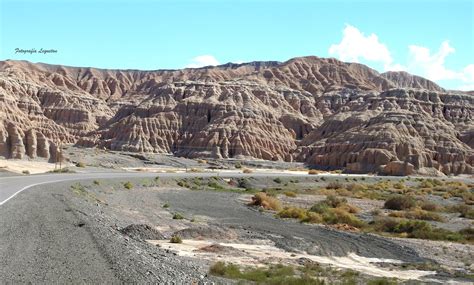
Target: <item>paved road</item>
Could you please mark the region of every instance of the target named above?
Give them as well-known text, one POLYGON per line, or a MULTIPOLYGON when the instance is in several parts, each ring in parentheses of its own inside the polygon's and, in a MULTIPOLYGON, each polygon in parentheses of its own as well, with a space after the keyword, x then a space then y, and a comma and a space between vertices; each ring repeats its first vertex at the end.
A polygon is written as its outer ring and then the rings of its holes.
POLYGON ((99 179, 130 178, 153 177, 159 176, 162 177, 178 177, 182 178, 189 177, 209 177, 218 175, 228 177, 259 176, 295 176, 294 174, 276 173, 272 174, 266 173, 260 173, 244 174, 237 172, 219 172, 211 172, 195 173, 191 172, 185 173, 149 173, 115 172, 104 172, 82 173, 45 174, 22 176, 13 176, 0 178, 0 206, 7 202, 21 192, 39 185, 51 184, 59 182, 80 180, 99 179))

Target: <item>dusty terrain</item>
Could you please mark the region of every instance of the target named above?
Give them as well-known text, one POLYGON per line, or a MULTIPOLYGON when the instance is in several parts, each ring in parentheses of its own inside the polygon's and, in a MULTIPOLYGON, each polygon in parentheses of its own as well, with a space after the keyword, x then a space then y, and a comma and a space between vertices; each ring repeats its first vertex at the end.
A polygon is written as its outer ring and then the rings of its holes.
POLYGON ((474 97, 468 93, 444 90, 431 81, 402 72, 379 73, 363 65, 309 56, 291 59, 285 62, 257 62, 193 69, 148 71, 126 70, 108 70, 39 64, 20 61, 0 61, 0 156, 8 158, 40 157, 53 161, 57 160, 59 143, 129 152, 149 152, 169 154, 191 158, 251 158, 289 162, 293 161, 304 162, 322 169, 341 169, 349 172, 364 173, 374 172, 393 175, 408 175, 414 173, 432 175, 473 173, 473 115, 474 97))
MULTIPOLYGON (((216 269, 219 261, 239 267, 242 273, 246 270, 264 270, 275 267, 300 274, 277 278, 300 278, 301 274, 313 281, 366 283, 372 280, 406 282, 469 284, 472 280, 472 264, 474 248, 471 240, 463 239, 455 242, 428 240, 381 232, 374 232, 365 226, 351 227, 339 223, 333 224, 300 222, 296 219, 278 217, 284 207, 297 207, 307 209, 333 195, 346 198, 348 204, 359 208, 356 217, 367 222, 381 216, 387 216, 394 211, 384 208, 384 200, 395 194, 397 183, 402 183, 417 196, 429 181, 424 178, 408 178, 364 176, 295 174, 290 176, 255 174, 226 174, 220 171, 219 176, 194 174, 190 177, 181 177, 178 172, 140 178, 98 179, 37 186, 20 194, 0 208, 3 218, 0 234, 8 246, 0 247, 2 255, 1 277, 12 282, 75 280, 94 281, 182 283, 213 282, 217 284, 232 284, 236 279, 216 269), (249 205, 253 196, 263 191, 282 202, 282 210, 275 210, 249 205), (369 186, 362 197, 355 197, 361 194, 347 185, 353 183, 369 186), (76 267, 88 272, 77 280, 76 267), (32 260, 43 263, 43 267, 27 266, 32 260), (21 257, 13 260, 5 258, 12 254, 21 257), (169 242, 174 237, 179 237, 181 242, 169 242), (47 276, 41 276, 41 269, 49 272, 47 276), (74 251, 74 262, 68 260, 74 251), (333 188, 338 183, 342 184, 341 188, 333 188)), ((454 195, 436 200, 441 190, 433 188, 431 194, 423 195, 444 206, 469 203, 473 182, 471 178, 457 179, 446 178, 442 187, 450 187, 451 183, 464 183, 468 188, 462 191, 465 203, 449 188, 443 190, 454 195)), ((443 222, 426 221, 436 226, 454 231, 472 226, 472 217, 464 218, 451 211, 442 212, 443 222)), ((95 169, 89 165, 81 170, 95 169)))

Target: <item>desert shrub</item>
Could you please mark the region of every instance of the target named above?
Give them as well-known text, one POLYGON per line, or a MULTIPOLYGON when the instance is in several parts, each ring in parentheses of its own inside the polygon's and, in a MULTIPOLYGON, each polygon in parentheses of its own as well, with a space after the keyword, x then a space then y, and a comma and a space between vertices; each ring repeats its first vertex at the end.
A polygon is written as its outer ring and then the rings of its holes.
POLYGON ((424 221, 408 220, 398 220, 390 218, 386 218, 384 219, 380 219, 374 222, 374 227, 377 231, 381 231, 391 233, 403 234, 409 238, 414 238, 436 240, 440 240, 459 241, 463 240, 463 236, 459 233, 453 232, 443 229, 433 227, 429 224, 424 221))
POLYGON ((330 208, 327 212, 323 213, 322 216, 324 223, 331 224, 347 224, 359 228, 364 226, 364 222, 352 214, 341 208, 330 208))
POLYGON ((284 209, 279 212, 278 212, 277 216, 281 218, 291 218, 296 219, 303 220, 307 218, 307 214, 305 209, 296 207, 285 207, 284 209))
POLYGON ((165 203, 165 205, 164 203, 162 207, 164 208, 168 208, 171 206, 167 203, 165 203))
POLYGON ((177 235, 173 235, 170 240, 170 243, 182 243, 182 241, 181 237, 177 235))
POLYGON ((391 181, 387 180, 382 180, 384 181, 379 181, 376 183, 368 186, 372 190, 387 190, 391 188, 392 186, 392 185, 391 181))
POLYGON ((219 190, 223 190, 226 188, 224 187, 217 182, 215 181, 211 181, 208 183, 208 187, 214 188, 214 189, 219 190))
POLYGON ((399 181, 399 182, 393 184, 393 186, 395 189, 402 190, 406 188, 406 186, 403 182, 399 181))
POLYGON ((252 186, 250 182, 247 178, 240 178, 238 181, 237 185, 239 188, 243 188, 247 190, 253 189, 252 188, 252 186))
POLYGON ((344 185, 341 183, 337 181, 333 181, 335 182, 331 182, 327 184, 326 189, 339 189, 344 188, 344 185))
POLYGON ((172 218, 177 220, 181 220, 184 219, 184 216, 179 213, 174 213, 173 217, 172 218))
POLYGON ((297 195, 295 192, 291 191, 287 191, 283 193, 288 197, 296 197, 297 195))
POLYGON ((465 239, 471 242, 473 242, 474 240, 474 228, 470 227, 468 228, 466 228, 459 231, 459 234, 463 235, 465 239))
POLYGON ((345 196, 350 197, 354 194, 352 192, 344 188, 341 188, 334 190, 337 194, 337 195, 341 196, 345 196))
POLYGON ((460 213, 460 217, 462 217, 470 219, 474 219, 474 208, 470 206, 463 204, 458 204, 446 208, 447 211, 452 212, 456 212, 460 213))
POLYGON ((363 191, 367 190, 367 187, 365 185, 358 183, 351 183, 346 185, 346 189, 352 192, 363 191))
POLYGON ((253 172, 251 169, 245 168, 242 170, 243 173, 248 174, 253 172))
POLYGON ((436 188, 437 191, 446 192, 450 193, 452 197, 453 196, 458 197, 462 197, 463 194, 468 192, 469 191, 469 187, 466 183, 459 181, 451 181, 445 183, 444 186, 440 186, 436 188))
POLYGON ((190 188, 190 186, 188 182, 184 180, 181 180, 177 182, 177 185, 181 187, 190 188))
POLYGON ((394 285, 398 284, 396 280, 391 279, 384 277, 380 278, 378 278, 372 279, 367 281, 367 285, 394 285))
POLYGON ((310 211, 314 212, 321 213, 321 214, 327 211, 327 209, 340 207, 347 204, 347 200, 344 198, 339 198, 333 195, 328 195, 325 200, 317 203, 310 208, 310 211))
POLYGON ((207 161, 203 159, 200 159, 196 161, 200 164, 206 164, 207 162, 207 161))
POLYGON ((78 162, 76 165, 76 167, 84 168, 86 166, 84 162, 78 162))
POLYGON ((415 206, 416 202, 414 198, 410 196, 406 196, 398 195, 400 196, 395 196, 390 198, 385 202, 384 206, 386 209, 397 210, 403 210, 411 208, 415 206))
POLYGON ((28 170, 23 170, 22 173, 28 175, 30 174, 30 171, 28 170))
POLYGON ((306 213, 306 217, 300 220, 301 222, 310 223, 321 223, 323 222, 323 218, 319 213, 307 211, 306 213))
POLYGON ((417 208, 407 211, 396 211, 389 214, 389 216, 394 217, 412 219, 424 220, 435 221, 442 221, 443 219, 439 214, 432 212, 426 211, 422 209, 418 208, 417 208))
POLYGON ((311 175, 316 175, 321 173, 321 171, 314 169, 310 169, 309 171, 308 169, 308 174, 311 175))
POLYGON ((423 201, 418 204, 420 204, 420 208, 426 211, 437 211, 441 210, 441 206, 438 205, 438 204, 428 201, 423 201))
POLYGON ((133 188, 133 184, 129 181, 128 181, 123 184, 124 188, 128 189, 129 190, 133 188))
POLYGON ((461 195, 464 202, 468 205, 474 205, 474 193, 470 192, 466 192, 468 193, 464 193, 461 195))
POLYGON ((93 183, 95 185, 100 185, 100 181, 98 180, 94 180, 93 183))
POLYGON ((344 198, 340 198, 333 195, 328 195, 330 196, 327 196, 325 201, 323 201, 331 207, 335 208, 347 203, 347 200, 344 198))
POLYGON ((232 279, 239 279, 249 281, 256 284, 281 285, 283 284, 288 285, 301 285, 305 284, 310 285, 320 285, 325 284, 324 281, 320 281, 319 279, 315 279, 305 274, 301 275, 296 273, 293 267, 281 265, 272 265, 267 268, 241 268, 237 265, 231 264, 226 264, 223 262, 218 262, 210 267, 209 274, 232 279))
POLYGON ((355 214, 359 212, 360 210, 359 208, 353 205, 348 204, 344 204, 338 207, 342 209, 343 209, 350 213, 355 214))
POLYGON ((260 192, 255 194, 252 198, 252 202, 249 204, 252 205, 259 206, 266 209, 275 210, 277 211, 281 209, 281 205, 280 201, 276 198, 270 196, 263 192, 260 192))
POLYGON ((278 184, 282 183, 282 182, 281 178, 277 177, 278 178, 273 179, 274 182, 278 184))
POLYGON ((326 212, 327 212, 330 207, 329 205, 323 202, 318 202, 320 203, 317 203, 310 208, 310 211, 313 212, 317 213, 322 214, 326 212))
POLYGON ((240 162, 236 162, 238 163, 235 163, 235 168, 239 169, 243 167, 242 166, 240 162))

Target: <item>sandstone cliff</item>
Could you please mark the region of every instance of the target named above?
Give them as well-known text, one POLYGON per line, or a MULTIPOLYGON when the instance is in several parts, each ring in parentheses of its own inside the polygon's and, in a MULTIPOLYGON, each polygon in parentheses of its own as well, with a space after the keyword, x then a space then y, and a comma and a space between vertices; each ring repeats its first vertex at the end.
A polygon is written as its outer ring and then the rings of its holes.
POLYGON ((405 73, 395 72, 381 74, 363 65, 313 57, 294 58, 286 62, 256 62, 195 69, 147 71, 129 70, 108 70, 36 64, 20 61, 0 61, 0 155, 7 158, 38 157, 53 158, 58 141, 89 147, 104 147, 114 150, 172 153, 189 157, 252 157, 270 160, 303 161, 320 167, 343 168, 353 172, 379 172, 389 174, 407 174, 415 172, 473 173, 474 124, 473 119, 474 97, 467 93, 446 91, 431 81, 405 73))

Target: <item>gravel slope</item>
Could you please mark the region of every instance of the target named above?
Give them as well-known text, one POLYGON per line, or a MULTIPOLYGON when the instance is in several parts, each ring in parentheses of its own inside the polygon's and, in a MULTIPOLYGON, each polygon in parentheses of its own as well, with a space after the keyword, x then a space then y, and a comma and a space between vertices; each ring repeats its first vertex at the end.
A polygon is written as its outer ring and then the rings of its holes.
POLYGON ((0 283, 68 284, 85 283, 93 284, 134 283, 185 284, 210 281, 204 275, 208 270, 191 260, 178 259, 174 254, 144 242, 131 239, 119 233, 118 228, 114 228, 115 221, 108 218, 97 205, 78 198, 70 191, 70 183, 56 183, 52 186, 41 185, 21 193, 0 208, 0 279, 0 283))

